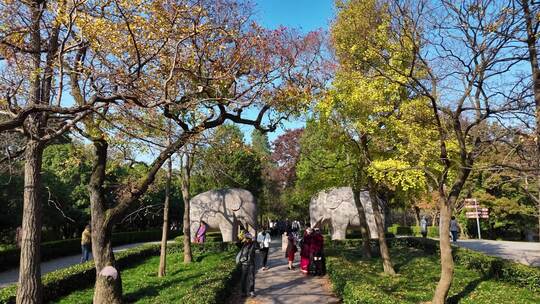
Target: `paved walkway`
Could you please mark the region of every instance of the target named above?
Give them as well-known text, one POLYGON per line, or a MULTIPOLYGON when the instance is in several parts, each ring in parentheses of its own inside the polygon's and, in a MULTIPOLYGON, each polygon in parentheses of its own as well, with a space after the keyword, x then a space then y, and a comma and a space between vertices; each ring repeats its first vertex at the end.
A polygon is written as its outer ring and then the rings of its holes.
POLYGON ((292 271, 287 269, 287 262, 281 249, 281 240, 278 242, 272 242, 269 255, 268 265, 270 269, 264 272, 261 268, 257 271, 255 283, 255 298, 241 299, 236 294, 232 302, 236 303, 257 304, 268 304, 272 303, 279 304, 288 304, 341 303, 339 299, 333 295, 329 282, 327 277, 321 277, 305 276, 299 271, 298 264, 299 254, 295 255, 297 260, 295 264, 296 269, 292 271))
MULTIPOLYGON (((69 256, 47 261, 41 263, 41 271, 42 275, 53 271, 71 266, 80 263, 81 254, 69 256)), ((5 287, 11 284, 17 283, 18 279, 19 271, 18 267, 0 273, 0 288, 5 287)), ((113 248, 114 252, 118 252, 122 251, 138 246, 148 243, 132 243, 134 244, 129 244, 115 247, 113 248)), ((158 242, 149 242, 152 243, 160 243, 158 242)))
POLYGON ((536 242, 520 242, 504 241, 482 240, 458 240, 457 245, 477 251, 483 252, 487 254, 519 262, 526 265, 540 267, 540 243, 536 242))

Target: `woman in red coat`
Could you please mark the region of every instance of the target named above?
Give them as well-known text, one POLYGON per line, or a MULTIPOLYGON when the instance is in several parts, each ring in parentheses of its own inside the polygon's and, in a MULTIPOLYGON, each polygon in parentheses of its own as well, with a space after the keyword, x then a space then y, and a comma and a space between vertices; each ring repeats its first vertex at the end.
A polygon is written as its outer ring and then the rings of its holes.
POLYGON ((300 256, 301 256, 300 267, 302 273, 306 274, 308 273, 309 265, 312 254, 312 230, 311 228, 307 228, 305 232, 302 240, 300 256))

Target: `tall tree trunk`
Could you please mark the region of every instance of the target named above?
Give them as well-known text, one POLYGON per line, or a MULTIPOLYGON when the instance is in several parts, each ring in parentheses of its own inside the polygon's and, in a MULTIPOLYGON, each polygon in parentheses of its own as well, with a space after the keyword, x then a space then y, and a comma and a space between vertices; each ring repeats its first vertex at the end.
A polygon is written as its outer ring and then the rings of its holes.
POLYGON ((158 272, 158 277, 162 277, 166 275, 166 264, 167 244, 169 225, 168 220, 169 222, 170 191, 172 175, 172 158, 169 158, 167 165, 168 165, 167 170, 167 177, 165 191, 165 199, 164 204, 163 219, 162 238, 161 243, 160 262, 158 272))
POLYGON ((436 288, 432 302, 434 304, 444 304, 453 279, 454 264, 452 255, 452 251, 450 243, 450 229, 451 207, 448 201, 444 198, 445 194, 441 191, 440 206, 439 237, 441 265, 441 274, 440 279, 436 288))
POLYGON ((113 304, 122 303, 122 284, 119 270, 116 267, 111 241, 112 233, 112 226, 104 193, 103 184, 105 177, 108 143, 102 139, 96 139, 93 141, 94 147, 94 164, 88 188, 90 193, 91 212, 92 224, 92 252, 95 264, 96 272, 96 278, 93 302, 95 304, 113 304), (101 274, 102 270, 107 266, 114 267, 109 269, 108 274, 101 274))
POLYGON ((383 261, 383 269, 385 274, 392 275, 396 275, 393 265, 387 244, 385 236, 384 222, 383 221, 380 210, 380 205, 379 200, 375 192, 371 186, 370 187, 369 191, 372 202, 372 206, 375 220, 377 228, 377 232, 380 250, 381 257, 383 261))
POLYGON ((43 149, 43 145, 39 142, 31 139, 26 145, 24 175, 24 190, 21 246, 19 276, 16 303, 42 303, 42 292, 40 262, 40 252, 42 220, 42 209, 40 197, 41 185, 41 172, 43 149))
POLYGON ((182 157, 181 166, 181 189, 184 205, 183 227, 184 239, 183 237, 184 257, 184 263, 191 263, 192 261, 191 239, 190 206, 190 174, 192 161, 190 156, 187 151, 182 157))
POLYGON ((431 226, 437 226, 437 217, 439 212, 438 211, 434 211, 431 215, 432 215, 432 221, 431 226))
MULTIPOLYGON (((538 186, 540 187, 540 69, 538 61, 537 42, 537 34, 535 30, 535 20, 536 16, 533 16, 530 9, 528 0, 521 0, 521 5, 523 9, 523 14, 525 22, 527 35, 527 43, 532 76, 535 105, 536 128, 535 132, 536 154, 535 159, 536 171, 536 175, 538 182, 538 186)), ((540 239, 540 202, 538 205, 538 233, 540 239)), ((537 190, 540 192, 540 188, 537 190)))
POLYGON ((364 208, 361 202, 360 197, 360 191, 354 187, 353 190, 353 196, 359 213, 360 229, 363 241, 363 256, 366 258, 371 258, 372 256, 370 238, 371 240, 371 235, 367 221, 364 208))
MULTIPOLYGON (((380 202, 378 197, 377 192, 376 182, 369 176, 367 176, 368 189, 369 193, 372 203, 372 207, 377 229, 377 232, 381 257, 383 261, 383 269, 385 274, 392 275, 396 274, 394 269, 389 250, 386 240, 385 235, 385 226, 382 218, 380 206, 380 202)), ((366 163, 370 163, 371 159, 367 135, 363 134, 360 138, 360 144, 366 163)))
MULTIPOLYGON (((42 292, 40 262, 40 252, 42 221, 42 208, 40 199, 42 158, 44 146, 37 138, 43 133, 42 124, 44 120, 42 114, 35 114, 30 116, 26 127, 28 131, 28 140, 26 146, 24 176, 24 185, 21 248, 18 286, 16 303, 42 303, 42 292)), ((40 26, 43 4, 36 1, 30 4, 31 16, 31 23, 30 44, 33 49, 32 62, 33 69, 31 79, 30 104, 41 104, 41 79, 40 75, 41 65, 41 53, 42 43, 40 26)))

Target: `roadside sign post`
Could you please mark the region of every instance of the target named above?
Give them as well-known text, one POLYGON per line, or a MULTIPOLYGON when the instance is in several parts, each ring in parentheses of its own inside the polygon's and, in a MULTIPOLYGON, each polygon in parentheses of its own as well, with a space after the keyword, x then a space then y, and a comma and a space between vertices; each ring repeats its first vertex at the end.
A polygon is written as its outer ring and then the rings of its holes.
POLYGON ((480 217, 485 218, 489 218, 489 210, 486 208, 480 208, 480 207, 476 199, 470 198, 469 199, 465 199, 465 204, 466 202, 465 208, 475 210, 472 212, 466 212, 467 219, 468 218, 475 218, 476 220, 477 227, 478 239, 481 239, 480 218, 480 217))
POLYGON ((478 209, 478 205, 475 199, 476 218, 477 227, 478 235, 478 239, 481 239, 481 233, 479 217, 478 209))

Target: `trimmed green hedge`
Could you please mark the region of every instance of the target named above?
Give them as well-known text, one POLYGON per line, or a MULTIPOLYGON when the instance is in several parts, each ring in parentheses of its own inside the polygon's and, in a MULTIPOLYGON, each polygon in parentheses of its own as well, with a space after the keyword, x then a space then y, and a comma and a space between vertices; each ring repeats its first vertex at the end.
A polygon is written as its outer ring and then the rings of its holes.
POLYGON ((235 264, 233 256, 231 256, 231 261, 225 261, 214 271, 206 273, 201 288, 181 298, 181 303, 192 304, 213 304, 224 303, 224 299, 228 299, 234 289, 235 285, 240 279, 240 273, 241 273, 239 265, 235 264))
MULTIPOLYGON (((479 273, 482 278, 509 283, 517 287, 526 288, 534 292, 540 291, 540 269, 532 267, 495 257, 490 256, 464 248, 452 246, 454 260, 456 265, 467 269, 479 273)), ((343 266, 351 261, 346 258, 330 256, 327 261, 328 272, 335 292, 343 299, 343 303, 347 304, 352 303, 379 303, 386 304, 403 302, 391 295, 381 291, 374 282, 351 279, 351 269, 343 266)), ((402 248, 409 247, 419 249, 430 255, 434 255, 439 254, 439 244, 437 240, 428 239, 413 237, 403 237, 388 240, 389 246, 393 247, 402 248)), ((363 271, 370 272, 375 272, 379 271, 377 267, 373 268, 367 264, 363 271)), ((343 241, 342 247, 351 242, 343 241)), ((393 283, 389 283, 387 287, 391 289, 393 283)), ((354 246, 358 246, 361 242, 357 242, 354 246)))
POLYGON ((342 299, 344 304, 355 304, 359 303, 368 304, 395 304, 395 298, 384 293, 373 285, 358 281, 353 280, 349 280, 351 277, 351 269, 345 266, 343 261, 336 257, 329 257, 327 261, 327 270, 335 293, 342 299))
MULTIPOLYGON (((46 302, 55 300, 72 292, 90 286, 95 280, 95 270, 93 261, 75 265, 49 273, 43 276, 43 301, 46 302)), ((207 301, 192 303, 220 303, 218 300, 214 301, 212 297, 216 299, 221 299, 229 293, 232 285, 238 278, 238 269, 227 273, 222 271, 216 272, 216 276, 208 279, 212 283, 208 290, 214 292, 207 292, 204 297, 207 301)), ((129 267, 151 256, 159 255, 160 251, 160 244, 148 244, 121 252, 115 253, 118 268, 120 269, 129 267)), ((237 247, 233 244, 225 243, 211 243, 203 245, 199 245, 193 244, 193 252, 208 251, 220 251, 227 250, 236 251, 237 247)), ((15 303, 16 291, 16 285, 0 289, 0 303, 15 303)), ((167 253, 182 252, 182 244, 178 243, 167 246, 167 253)))
MULTIPOLYGON (((519 286, 528 288, 534 291, 540 291, 540 269, 500 258, 491 256, 461 247, 452 246, 452 252, 455 263, 469 269, 478 271, 488 278, 492 278, 498 280, 508 282, 519 286)), ((429 254, 439 254, 439 242, 436 240, 411 237, 407 238, 396 238, 391 241, 392 246, 399 244, 420 249, 429 254)))
MULTIPOLYGON (((93 261, 75 265, 43 275, 43 302, 51 301, 79 289, 89 286, 94 282, 96 274, 93 261)), ((156 244, 148 244, 121 252, 115 254, 118 269, 127 267, 148 257, 159 254, 160 250, 160 245, 156 244)), ((16 291, 17 286, 13 285, 0 290, 0 303, 15 303, 16 291)))
MULTIPOLYGON (((540 269, 500 258, 491 256, 462 247, 452 246, 452 252, 455 263, 469 269, 478 271, 488 278, 492 278, 498 280, 507 282, 536 291, 540 291, 540 269)), ((406 238, 398 238, 394 239, 389 243, 392 245, 402 245, 415 248, 420 249, 429 254, 439 254, 439 242, 436 240, 411 237, 406 238)))
MULTIPOLYGON (((45 261, 65 256, 77 254, 81 252, 80 239, 69 239, 42 243, 41 248, 41 260, 45 261)), ((114 246, 142 242, 157 241, 161 239, 162 230, 150 230, 148 231, 123 232, 113 233, 112 242, 114 246)), ((20 251, 18 248, 10 248, 0 252, 0 271, 13 268, 13 265, 19 265, 20 251)), ((169 232, 171 237, 176 237, 180 232, 178 231, 169 232)))
MULTIPOLYGON (((401 226, 397 224, 395 224, 387 228, 388 232, 396 235, 415 236, 421 236, 421 233, 420 226, 401 226)), ((439 236, 439 228, 436 226, 428 226, 427 229, 428 234, 426 235, 429 237, 438 238, 439 236)))

